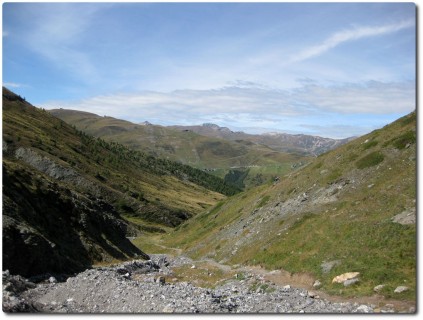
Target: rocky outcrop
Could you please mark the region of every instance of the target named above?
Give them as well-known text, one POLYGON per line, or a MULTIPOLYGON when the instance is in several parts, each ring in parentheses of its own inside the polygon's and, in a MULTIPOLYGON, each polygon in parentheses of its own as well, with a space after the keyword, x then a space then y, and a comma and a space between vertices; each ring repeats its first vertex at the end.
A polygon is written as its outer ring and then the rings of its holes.
POLYGON ((98 186, 85 178, 72 168, 66 167, 59 164, 47 157, 42 156, 33 150, 29 148, 18 147, 15 152, 16 159, 20 160, 28 164, 34 168, 38 170, 59 181, 63 181, 85 189, 90 191, 90 193, 96 194, 100 193, 98 186))
POLYGON ((127 225, 109 203, 88 193, 84 193, 61 186, 41 175, 19 166, 11 168, 7 163, 3 163, 3 269, 9 269, 11 273, 25 276, 29 276, 46 273, 72 273, 80 271, 92 265, 96 261, 107 261, 113 259, 124 259, 137 256, 149 258, 131 243, 126 237, 127 225))

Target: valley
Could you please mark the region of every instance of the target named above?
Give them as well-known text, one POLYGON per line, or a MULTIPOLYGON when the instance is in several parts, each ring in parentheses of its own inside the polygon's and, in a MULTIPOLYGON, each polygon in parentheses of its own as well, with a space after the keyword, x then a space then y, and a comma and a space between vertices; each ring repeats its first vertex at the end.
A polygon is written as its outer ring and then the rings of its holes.
POLYGON ((341 141, 312 137, 293 137, 284 147, 282 135, 277 138, 279 145, 267 135, 260 138, 209 124, 195 127, 163 127, 147 124, 139 125, 121 120, 78 111, 59 109, 50 112, 37 108, 7 89, 3 89, 3 308, 7 312, 140 312, 144 313, 191 312, 368 313, 415 312, 417 287, 416 276, 416 198, 416 112, 411 113, 386 126, 358 138, 341 141), (339 283, 334 280, 338 275, 355 274, 339 283), (99 291, 93 296, 91 284, 99 291), (126 298, 130 291, 137 299, 126 298))
POLYGON ((240 132, 233 132, 229 129, 210 124, 186 127, 174 126, 165 127, 149 123, 137 124, 115 118, 74 110, 54 109, 49 111, 53 115, 89 134, 110 141, 118 142, 135 150, 141 150, 155 156, 180 162, 211 173, 240 188, 249 188, 260 185, 305 164, 318 154, 329 150, 348 141, 348 139, 343 140, 325 139, 319 137, 305 136, 279 135, 274 136, 264 135, 251 135, 240 132))

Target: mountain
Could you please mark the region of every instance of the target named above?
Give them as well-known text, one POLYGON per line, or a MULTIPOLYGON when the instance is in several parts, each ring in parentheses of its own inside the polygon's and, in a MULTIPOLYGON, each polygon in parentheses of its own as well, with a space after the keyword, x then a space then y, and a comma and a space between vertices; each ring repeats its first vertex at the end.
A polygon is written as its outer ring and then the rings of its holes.
MULTIPOLYGON (((197 133, 190 130, 177 129, 144 123, 140 125, 110 117, 103 117, 85 112, 62 109, 56 109, 49 112, 55 116, 85 132, 108 141, 116 141, 136 150, 142 150, 150 154, 173 160, 199 168, 225 179, 241 188, 249 187, 266 182, 276 176, 289 172, 292 168, 308 161, 304 155, 277 151, 263 144, 241 139, 230 140, 217 136, 206 136, 201 132, 197 133)), ((226 128, 222 128, 211 124, 204 126, 209 130, 221 132, 231 131, 226 128)))
POLYGON ((283 133, 271 132, 257 135, 244 133, 239 131, 235 132, 226 127, 221 127, 215 124, 210 123, 206 123, 202 125, 192 126, 171 126, 170 128, 182 131, 193 132, 206 136, 216 138, 221 138, 230 141, 238 141, 242 140, 254 143, 255 144, 264 145, 276 151, 316 156, 333 149, 354 139, 354 137, 343 139, 334 139, 308 135, 300 134, 295 135, 283 133))
POLYGON ((179 224, 230 195, 237 193, 238 189, 227 184, 221 179, 198 169, 170 161, 156 158, 141 152, 132 150, 116 143, 109 143, 79 131, 44 110, 35 107, 4 87, 3 90, 3 269, 9 269, 11 273, 27 276, 49 272, 76 272, 98 262, 148 256, 130 242, 126 237, 139 235, 141 231, 162 231, 179 224))
POLYGON ((348 297, 374 294, 373 288, 378 285, 384 285, 379 294, 389 298, 416 299, 416 113, 414 112, 389 125, 354 140, 316 158, 306 166, 284 176, 272 183, 254 188, 222 201, 212 208, 177 227, 175 231, 164 237, 163 244, 181 249, 195 259, 213 259, 222 263, 256 265, 270 270, 283 269, 292 274, 307 275, 320 281, 322 289, 329 293, 348 297), (348 286, 332 282, 334 277, 348 272, 360 272, 358 282, 348 286), (405 286, 409 289, 402 293, 394 293, 396 286, 405 286))

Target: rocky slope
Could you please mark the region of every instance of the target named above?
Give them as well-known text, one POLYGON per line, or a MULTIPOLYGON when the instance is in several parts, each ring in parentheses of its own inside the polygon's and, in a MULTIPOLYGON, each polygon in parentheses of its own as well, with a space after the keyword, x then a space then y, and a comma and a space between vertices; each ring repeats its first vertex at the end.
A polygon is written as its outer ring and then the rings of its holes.
POLYGON ((220 179, 198 170, 168 161, 161 160, 128 149, 118 144, 111 144, 83 134, 43 110, 36 108, 9 90, 3 89, 3 267, 13 273, 28 276, 43 273, 71 273, 83 270, 95 262, 138 257, 149 257, 128 240, 126 236, 135 236, 146 230, 163 231, 166 227, 175 226, 225 197, 218 191, 231 194, 237 192, 236 188, 228 186, 220 179), (122 218, 123 215, 138 224, 133 224, 122 218))

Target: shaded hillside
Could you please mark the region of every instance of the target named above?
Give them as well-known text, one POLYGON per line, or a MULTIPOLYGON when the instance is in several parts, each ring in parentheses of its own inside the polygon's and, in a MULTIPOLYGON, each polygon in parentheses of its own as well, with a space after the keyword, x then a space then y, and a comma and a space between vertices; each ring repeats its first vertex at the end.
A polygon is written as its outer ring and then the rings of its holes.
POLYGON ((349 296, 362 295, 372 295, 374 286, 381 285, 380 295, 415 300, 416 287, 416 114, 412 113, 391 124, 318 157, 306 167, 283 177, 278 181, 246 191, 218 204, 212 209, 179 226, 177 231, 164 238, 166 243, 181 248, 195 258, 207 257, 223 262, 259 265, 269 269, 284 269, 293 273, 307 273, 320 280, 322 289, 330 293, 349 296), (333 277, 347 272, 360 272, 359 281, 349 286, 332 282, 333 277), (401 293, 393 293, 396 286, 407 286, 408 290, 401 293))
POLYGON ((323 138, 323 137, 300 134, 292 135, 294 134, 279 133, 249 134, 242 132, 236 132, 232 131, 228 128, 208 123, 202 125, 192 126, 175 126, 169 127, 182 131, 191 131, 205 136, 224 139, 230 141, 243 141, 266 146, 276 151, 281 152, 293 153, 314 156, 319 155, 335 148, 352 140, 354 138, 339 139, 323 138))
POLYGON ((130 122, 109 117, 102 117, 90 113, 73 110, 56 109, 49 112, 86 133, 108 140, 118 142, 137 150, 142 150, 150 154, 173 160, 205 170, 224 179, 230 170, 236 170, 243 180, 236 183, 238 187, 253 186, 269 180, 274 176, 280 175, 290 171, 292 166, 306 162, 307 158, 298 154, 276 151, 262 144, 240 139, 230 141, 216 137, 209 137, 187 130, 182 130, 149 124, 139 125, 130 122))
POLYGON ((96 261, 107 261, 145 255, 128 241, 126 236, 139 234, 139 230, 160 231, 167 226, 174 227, 225 197, 220 193, 233 194, 239 190, 224 183, 221 179, 196 169, 166 160, 159 160, 138 151, 134 151, 116 143, 109 143, 82 133, 45 111, 34 107, 7 89, 3 88, 3 268, 24 275, 46 272, 71 272, 82 269, 96 261), (121 214, 138 224, 133 224, 121 218, 121 214))

